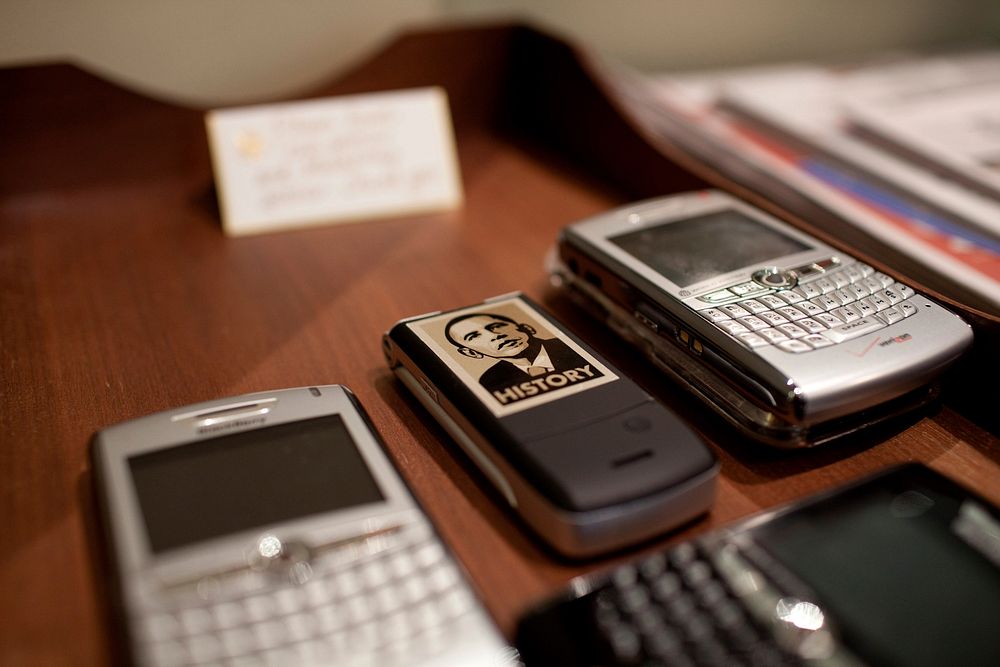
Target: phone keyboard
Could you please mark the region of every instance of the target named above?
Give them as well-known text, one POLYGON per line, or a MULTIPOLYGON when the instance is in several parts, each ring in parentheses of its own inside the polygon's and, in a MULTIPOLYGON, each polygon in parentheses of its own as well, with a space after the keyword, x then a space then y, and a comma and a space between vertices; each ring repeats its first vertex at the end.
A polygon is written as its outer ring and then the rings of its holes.
POLYGON ((918 310, 911 300, 915 293, 913 289, 862 263, 853 263, 791 288, 773 291, 699 311, 704 317, 751 349, 775 346, 789 353, 802 353, 831 346, 869 333, 914 315, 918 310))
POLYGON ((187 604, 139 618, 141 662, 155 665, 210 664, 256 665, 327 664, 366 666, 433 664, 433 656, 454 647, 462 639, 475 640, 488 622, 457 568, 427 524, 420 521, 379 540, 377 548, 353 546, 314 560, 310 579, 300 585, 288 585, 195 606, 187 604))
POLYGON ((612 667, 716 667, 741 665, 769 667, 804 664, 803 658, 837 658, 841 665, 858 664, 837 645, 828 630, 797 628, 792 621, 811 628, 808 618, 823 620, 822 611, 815 605, 784 594, 756 568, 751 567, 731 544, 716 552, 688 543, 614 570, 606 582, 585 597, 586 611, 578 618, 591 628, 578 627, 579 635, 596 637, 596 663, 612 667))

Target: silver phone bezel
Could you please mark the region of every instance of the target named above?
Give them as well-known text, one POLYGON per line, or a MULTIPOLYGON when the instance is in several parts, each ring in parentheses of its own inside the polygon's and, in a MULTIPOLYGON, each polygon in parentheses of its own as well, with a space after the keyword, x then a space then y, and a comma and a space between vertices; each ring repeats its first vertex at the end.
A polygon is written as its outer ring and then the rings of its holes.
MULTIPOLYGON (((642 202, 573 224, 570 228, 572 232, 662 291, 697 312, 716 305, 702 300, 701 296, 733 285, 750 281, 755 270, 765 268, 788 269, 824 259, 835 258, 852 262, 854 258, 733 197, 717 191, 701 191, 692 195, 642 202), (616 244, 611 239, 629 232, 668 224, 728 209, 735 210, 754 221, 807 246, 806 250, 791 254, 771 257, 754 264, 738 268, 686 286, 678 285, 616 244)), ((768 293, 775 290, 768 289, 758 294, 768 293)))
POLYGON ((256 393, 200 403, 142 417, 104 429, 96 437, 95 450, 119 567, 125 577, 131 574, 144 574, 162 582, 243 564, 261 536, 271 534, 312 544, 327 543, 354 533, 376 530, 416 509, 415 502, 383 451, 376 437, 344 388, 336 384, 256 393), (339 414, 385 500, 298 518, 219 536, 157 554, 151 551, 128 460, 137 455, 214 439, 232 433, 244 432, 328 415, 339 414), (196 430, 197 414, 257 404, 265 401, 267 412, 247 420, 250 424, 199 436, 196 430))
MULTIPOLYGON (((911 298, 919 313, 847 342, 796 356, 772 346, 750 351, 731 335, 714 326, 698 312, 716 305, 701 300, 701 295, 748 280, 759 265, 736 270, 681 289, 635 257, 606 239, 641 225, 660 225, 731 207, 815 249, 770 260, 779 270, 799 267, 820 259, 832 259, 842 267, 858 261, 852 255, 835 249, 745 203, 718 191, 700 191, 640 202, 570 225, 559 240, 619 277, 619 291, 638 294, 659 307, 727 358, 740 361, 732 365, 761 381, 788 409, 774 413, 794 428, 814 426, 880 405, 932 381, 968 347, 972 340, 971 328, 955 315, 919 294, 911 298), (892 345, 881 339, 905 338, 907 345, 892 345), (884 343, 869 353, 880 340, 884 343)), ((571 265, 565 275, 587 292, 606 293, 615 302, 614 292, 605 284, 589 282, 585 271, 579 278, 571 265)), ((738 382, 706 354, 698 354, 696 363, 738 382)), ((617 304, 630 311, 622 319, 635 320, 634 303, 617 304)), ((753 295, 732 296, 733 303, 775 291, 768 289, 753 295)), ((656 349, 668 343, 653 336, 648 345, 656 349)), ((635 330, 646 334, 647 324, 635 321, 635 330)))

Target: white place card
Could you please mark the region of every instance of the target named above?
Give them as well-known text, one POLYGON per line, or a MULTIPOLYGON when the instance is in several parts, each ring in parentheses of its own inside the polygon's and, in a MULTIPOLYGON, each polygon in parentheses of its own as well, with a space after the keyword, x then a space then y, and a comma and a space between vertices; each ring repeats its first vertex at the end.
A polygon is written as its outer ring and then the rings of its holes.
POLYGON ((206 120, 224 229, 228 235, 244 235, 307 226, 455 209, 462 204, 462 190, 446 93, 441 88, 423 88, 209 111, 206 120))

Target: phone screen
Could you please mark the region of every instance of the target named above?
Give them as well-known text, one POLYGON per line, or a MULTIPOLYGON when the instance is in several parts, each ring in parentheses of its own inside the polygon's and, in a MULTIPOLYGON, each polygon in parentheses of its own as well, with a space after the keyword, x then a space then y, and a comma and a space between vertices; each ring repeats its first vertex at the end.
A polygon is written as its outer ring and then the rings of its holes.
POLYGON ((977 504, 939 491, 927 484, 900 485, 890 477, 883 483, 866 486, 824 502, 786 514, 753 530, 754 540, 817 593, 850 649, 867 663, 925 666, 987 664, 1000 665, 1000 641, 996 638, 1000 611, 1000 562, 993 560, 999 555, 1000 523, 977 504))
POLYGON ((643 262, 679 287, 686 287, 743 267, 751 267, 811 248, 807 245, 732 209, 726 209, 693 218, 660 224, 608 238, 610 241, 643 262))
POLYGON ((385 500, 340 415, 328 415, 184 444, 132 457, 128 461, 152 553, 158 553, 220 536, 302 517, 385 500))

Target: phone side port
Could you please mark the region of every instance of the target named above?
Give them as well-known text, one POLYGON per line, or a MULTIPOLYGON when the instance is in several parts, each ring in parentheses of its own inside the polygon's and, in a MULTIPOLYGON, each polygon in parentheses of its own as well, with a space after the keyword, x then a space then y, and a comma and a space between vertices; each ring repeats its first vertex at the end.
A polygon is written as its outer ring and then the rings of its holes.
POLYGON ((636 319, 650 329, 666 337, 671 337, 677 335, 678 328, 676 324, 656 307, 644 301, 639 301, 634 308, 633 314, 636 319))
POLYGON ((603 283, 603 279, 600 276, 593 272, 585 269, 584 272, 584 280, 598 288, 602 287, 603 283))

